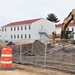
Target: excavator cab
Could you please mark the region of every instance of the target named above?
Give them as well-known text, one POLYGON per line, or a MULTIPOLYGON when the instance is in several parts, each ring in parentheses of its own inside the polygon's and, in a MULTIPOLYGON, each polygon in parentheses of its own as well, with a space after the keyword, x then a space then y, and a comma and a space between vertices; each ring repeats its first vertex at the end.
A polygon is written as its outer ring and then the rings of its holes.
POLYGON ((68 29, 67 28, 65 35, 65 39, 74 39, 74 35, 73 28, 71 31, 68 29))

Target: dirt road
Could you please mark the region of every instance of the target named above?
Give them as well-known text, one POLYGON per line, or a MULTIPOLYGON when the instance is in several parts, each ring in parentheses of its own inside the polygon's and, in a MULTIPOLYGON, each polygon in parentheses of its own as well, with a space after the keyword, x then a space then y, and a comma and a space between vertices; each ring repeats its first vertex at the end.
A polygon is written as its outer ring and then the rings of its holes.
POLYGON ((75 74, 70 73, 58 70, 52 69, 47 69, 35 66, 29 65, 24 65, 14 64, 13 68, 14 67, 17 69, 15 70, 5 70, 7 71, 0 70, 0 75, 75 75, 75 74))
POLYGON ((34 75, 36 74, 31 74, 27 72, 18 70, 13 70, 15 71, 0 71, 0 75, 34 75))

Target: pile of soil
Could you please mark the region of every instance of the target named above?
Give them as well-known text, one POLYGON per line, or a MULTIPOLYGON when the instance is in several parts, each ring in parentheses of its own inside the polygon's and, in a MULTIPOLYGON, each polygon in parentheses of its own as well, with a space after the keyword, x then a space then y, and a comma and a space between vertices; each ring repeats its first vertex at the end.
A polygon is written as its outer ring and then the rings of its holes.
MULTIPOLYGON (((20 56, 20 49, 21 51, 23 56, 44 56, 45 52, 45 44, 39 41, 40 40, 36 40, 32 43, 28 44, 24 44, 12 45, 14 44, 11 45, 11 43, 7 44, 11 46, 13 52, 13 60, 19 60, 20 56)), ((75 57, 75 53, 74 55, 75 51, 75 49, 74 44, 70 43, 61 43, 63 44, 57 43, 58 44, 55 43, 53 44, 48 44, 47 47, 47 51, 46 49, 47 56, 53 57, 57 57, 57 58, 61 56, 64 57, 67 57, 65 58, 70 57, 75 57), (61 55, 61 54, 62 54, 63 55, 61 55)))
POLYGON ((13 42, 7 42, 9 43, 5 46, 15 45, 13 42))
POLYGON ((56 58, 54 57, 59 58, 59 57, 66 58, 70 58, 68 59, 73 58, 75 57, 75 45, 70 43, 63 43, 61 44, 57 44, 59 45, 54 44, 54 47, 49 49, 48 51, 50 52, 46 55, 50 54, 48 55, 51 57, 53 57, 56 58))
POLYGON ((44 55, 45 47, 45 45, 41 42, 39 40, 35 40, 33 43, 27 44, 23 44, 15 45, 11 45, 11 46, 13 53, 13 59, 15 59, 19 60, 20 54, 20 49, 22 53, 24 56, 31 56, 44 55))
POLYGON ((11 46, 13 51, 13 53, 18 52, 19 53, 20 52, 20 48, 22 48, 22 53, 26 55, 27 54, 29 53, 27 52, 31 52, 32 54, 32 52, 36 55, 37 54, 41 54, 41 51, 43 54, 43 52, 45 48, 44 49, 45 45, 44 44, 37 40, 32 43, 28 44, 24 44, 11 46))

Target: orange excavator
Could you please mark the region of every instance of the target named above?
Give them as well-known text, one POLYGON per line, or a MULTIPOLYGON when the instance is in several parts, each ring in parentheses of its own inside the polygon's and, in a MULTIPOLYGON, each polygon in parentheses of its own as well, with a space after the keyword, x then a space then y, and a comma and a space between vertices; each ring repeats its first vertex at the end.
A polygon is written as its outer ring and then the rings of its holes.
POLYGON ((75 9, 73 9, 67 17, 68 18, 65 18, 62 24, 60 37, 61 39, 65 39, 66 31, 66 27, 67 29, 68 25, 72 20, 75 21, 75 9))

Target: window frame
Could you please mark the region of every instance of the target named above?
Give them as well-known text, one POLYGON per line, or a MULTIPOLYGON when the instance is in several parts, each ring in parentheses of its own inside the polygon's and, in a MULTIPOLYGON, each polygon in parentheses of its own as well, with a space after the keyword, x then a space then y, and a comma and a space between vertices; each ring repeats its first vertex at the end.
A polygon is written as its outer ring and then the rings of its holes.
POLYGON ((25 27, 25 31, 27 29, 26 25, 25 27))
POLYGON ((21 26, 21 30, 23 30, 23 26, 21 26))
POLYGON ((16 37, 16 35, 14 35, 14 40, 16 37))
POLYGON ((13 31, 13 28, 11 26, 11 31, 13 31))
POLYGON ((27 35, 25 33, 25 38, 27 38, 27 35))
POLYGON ((29 38, 31 38, 31 34, 29 34, 29 38))
POLYGON ((14 27, 14 31, 16 31, 16 27, 14 27))
POLYGON ((17 35, 18 40, 19 39, 19 35, 17 35))
POLYGON ((6 32, 6 27, 5 30, 6 32))
POLYGON ((21 40, 23 38, 23 34, 21 34, 21 40))
POLYGON ((17 30, 19 30, 19 27, 17 27, 17 30))
POLYGON ((13 37, 13 35, 11 35, 11 40, 13 37))
POLYGON ((29 24, 29 29, 30 31, 31 27, 29 24))

